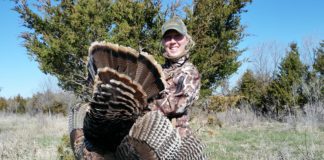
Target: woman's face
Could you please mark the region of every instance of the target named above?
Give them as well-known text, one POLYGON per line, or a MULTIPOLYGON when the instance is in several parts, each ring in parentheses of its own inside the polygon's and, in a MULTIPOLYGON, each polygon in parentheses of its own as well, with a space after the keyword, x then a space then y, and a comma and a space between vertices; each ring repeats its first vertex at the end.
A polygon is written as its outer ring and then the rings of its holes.
POLYGON ((169 57, 176 57, 185 52, 185 48, 188 42, 188 40, 186 37, 175 30, 170 30, 166 32, 162 40, 162 45, 163 45, 165 50, 169 57))

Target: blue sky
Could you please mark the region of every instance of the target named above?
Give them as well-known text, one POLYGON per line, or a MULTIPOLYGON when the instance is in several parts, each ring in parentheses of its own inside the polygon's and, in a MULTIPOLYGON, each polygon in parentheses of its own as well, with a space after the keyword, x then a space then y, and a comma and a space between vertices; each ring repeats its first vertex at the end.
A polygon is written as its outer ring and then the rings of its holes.
MULTIPOLYGON (((247 48, 248 50, 241 55, 239 59, 247 59, 251 60, 254 58, 253 49, 264 43, 266 44, 273 43, 277 44, 277 46, 282 48, 282 54, 285 54, 285 48, 287 48, 291 42, 297 42, 298 45, 301 51, 302 49, 304 39, 310 39, 314 42, 319 42, 320 40, 324 40, 324 1, 320 0, 254 0, 251 5, 247 5, 248 12, 243 14, 241 23, 247 26, 245 33, 249 34, 251 35, 243 39, 238 48, 247 48)), ((250 63, 244 63, 235 74, 232 75, 230 81, 231 85, 235 85, 236 83, 247 68, 253 69, 253 65, 250 63)), ((281 55, 282 58, 285 55, 281 55)))
MULTIPOLYGON (((324 0, 255 0, 252 4, 247 7, 248 11, 242 15, 242 24, 247 26, 246 32, 251 35, 243 40, 239 46, 241 48, 248 48, 248 50, 241 55, 240 59, 251 58, 252 54, 250 49, 261 43, 275 41, 286 46, 293 41, 299 43, 305 38, 310 37, 314 37, 319 40, 324 40, 324 0)), ((26 30, 23 26, 18 14, 11 10, 13 6, 13 2, 6 0, 0 1, 0 17, 1 21, 0 30, 0 85, 1 89, 0 96, 8 98, 20 94, 25 97, 29 97, 34 93, 41 89, 40 85, 47 79, 47 75, 43 74, 39 69, 37 63, 28 56, 26 50, 22 45, 22 39, 18 37, 22 31, 26 30)), ((231 76, 231 83, 234 84, 244 71, 252 65, 245 63, 237 72, 231 76)))

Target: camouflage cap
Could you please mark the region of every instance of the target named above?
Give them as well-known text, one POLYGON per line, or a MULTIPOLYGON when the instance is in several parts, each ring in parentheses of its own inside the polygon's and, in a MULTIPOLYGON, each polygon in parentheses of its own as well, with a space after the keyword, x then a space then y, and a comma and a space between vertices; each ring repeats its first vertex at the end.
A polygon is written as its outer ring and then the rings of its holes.
POLYGON ((173 17, 168 21, 163 24, 162 29, 162 33, 163 37, 164 35, 168 30, 172 30, 172 29, 177 31, 178 32, 183 35, 186 35, 187 33, 187 29, 184 23, 181 19, 180 17, 176 16, 173 17))

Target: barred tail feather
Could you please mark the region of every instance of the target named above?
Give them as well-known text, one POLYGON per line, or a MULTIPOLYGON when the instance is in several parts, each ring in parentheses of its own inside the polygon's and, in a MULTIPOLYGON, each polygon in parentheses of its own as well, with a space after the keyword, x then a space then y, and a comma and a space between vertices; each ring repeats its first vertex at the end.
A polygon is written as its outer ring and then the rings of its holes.
POLYGON ((190 134, 188 135, 182 139, 182 145, 180 150, 178 153, 176 158, 174 159, 183 160, 203 160, 207 159, 207 157, 205 153, 203 151, 206 146, 196 137, 192 134, 190 134))
MULTIPOLYGON (((147 96, 145 92, 139 84, 131 80, 127 75, 123 74, 120 73, 113 69, 106 67, 98 70, 99 71, 97 81, 99 81, 106 84, 110 84, 115 86, 116 88, 120 88, 120 90, 123 90, 128 91, 132 94, 133 94, 135 99, 139 102, 138 106, 145 106, 146 104, 146 100, 147 96)), ((95 84, 95 91, 97 86, 95 84)))
POLYGON ((127 157, 136 155, 140 159, 151 159, 158 160, 156 159, 167 160, 175 159, 178 160, 205 160, 206 156, 203 152, 205 145, 201 143, 199 139, 192 134, 189 134, 185 137, 181 138, 177 129, 173 127, 171 123, 161 112, 157 111, 152 111, 147 113, 142 117, 137 120, 132 127, 127 137, 123 141, 117 150, 118 157, 127 157))
MULTIPOLYGON (((177 153, 181 146, 181 139, 179 134, 176 129, 172 126, 171 122, 159 111, 151 111, 146 114, 142 117, 138 119, 131 129, 129 133, 128 137, 148 146, 152 150, 153 150, 156 155, 160 159, 174 159, 177 153)), ((131 143, 130 145, 135 148, 133 149, 138 152, 137 154, 143 159, 148 158, 138 151, 142 149, 143 145, 135 145, 131 143)))
POLYGON ((164 83, 165 85, 164 76, 161 66, 157 64, 157 63, 152 56, 144 52, 142 52, 139 57, 138 60, 139 61, 136 73, 135 81, 142 85, 143 89, 145 90, 147 94, 149 99, 157 95, 160 91, 164 89, 164 83), (147 74, 142 74, 145 73, 147 74))
POLYGON ((94 42, 89 49, 89 59, 88 61, 89 79, 92 80, 92 85, 99 70, 106 67, 110 69, 115 70, 118 74, 122 74, 128 76, 132 81, 136 82, 142 87, 149 99, 157 95, 160 91, 164 89, 164 85, 165 83, 161 66, 154 60, 153 56, 146 54, 148 53, 142 52, 140 53, 135 50, 131 48, 122 46, 115 44, 103 42, 94 42))
POLYGON ((159 159, 156 153, 147 143, 137 139, 130 137, 126 137, 118 147, 117 152, 116 150, 115 156, 117 160, 157 160, 159 159))
POLYGON ((84 118, 88 109, 89 109, 89 105, 87 103, 81 104, 82 103, 78 104, 75 107, 71 108, 68 116, 69 122, 69 133, 71 133, 74 129, 78 129, 83 128, 83 124, 84 118))

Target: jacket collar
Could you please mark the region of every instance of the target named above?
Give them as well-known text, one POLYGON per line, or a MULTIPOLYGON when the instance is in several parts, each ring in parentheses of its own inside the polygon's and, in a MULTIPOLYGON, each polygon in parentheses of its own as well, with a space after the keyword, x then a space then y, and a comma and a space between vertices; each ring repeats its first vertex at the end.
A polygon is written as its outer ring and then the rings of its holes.
POLYGON ((163 67, 166 68, 173 68, 180 67, 188 60, 189 56, 188 54, 178 59, 171 59, 173 60, 169 59, 166 59, 166 61, 163 67))

